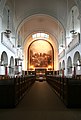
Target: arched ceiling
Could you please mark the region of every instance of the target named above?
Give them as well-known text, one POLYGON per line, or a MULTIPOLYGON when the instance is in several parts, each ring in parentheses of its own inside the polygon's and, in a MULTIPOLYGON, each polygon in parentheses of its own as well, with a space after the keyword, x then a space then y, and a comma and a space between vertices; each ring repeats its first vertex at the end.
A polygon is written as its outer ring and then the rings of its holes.
POLYGON ((15 15, 16 23, 17 27, 23 20, 29 16, 36 14, 47 14, 51 16, 52 16, 60 21, 65 28, 66 24, 67 14, 67 9, 68 11, 77 3, 74 1, 80 1, 78 0, 1 0, 0 2, 0 6, 1 10, 5 9, 3 8, 5 3, 8 4, 11 9, 13 9, 14 7, 15 11, 14 9, 15 15))
POLYGON ((61 37, 59 37, 62 32, 63 31, 64 31, 63 27, 62 26, 57 20, 50 16, 43 14, 38 14, 34 15, 30 17, 24 21, 20 25, 18 29, 19 29, 19 32, 22 37, 23 43, 27 37, 31 34, 35 33, 36 32, 44 32, 50 34, 57 40, 58 40, 58 43, 60 38, 61 37))
MULTIPOLYGON (((14 0, 15 16, 16 20, 17 32, 19 32, 19 30, 22 37, 23 42, 24 41, 28 35, 29 35, 37 31, 39 32, 40 31, 48 32, 49 33, 55 37, 58 43, 61 43, 62 35, 62 31, 64 32, 65 28, 66 30, 67 22, 67 16, 68 12, 71 8, 71 7, 75 5, 75 4, 74 0, 24 0, 22 1, 18 0, 14 0)), ((64 35, 65 37, 65 32, 64 35)))
MULTIPOLYGON (((71 9, 72 6, 75 5, 75 1, 73 0, 26 0, 20 1, 22 0, 14 0, 15 14, 15 16, 17 20, 17 24, 18 24, 24 19, 29 16, 36 14, 47 14, 56 18, 60 20, 59 21, 63 24, 64 27, 66 23, 65 21, 67 18, 66 19, 67 15, 67 10, 71 9)), ((8 0, 11 1, 13 0, 8 0)))
POLYGON ((60 38, 61 39, 60 33, 61 35, 62 31, 66 29, 67 23, 67 17, 68 13, 73 6, 75 5, 77 0, 5 0, 0 1, 5 3, 5 1, 6 1, 6 4, 9 5, 10 9, 13 9, 14 11, 15 25, 18 33, 20 30, 21 37, 22 35, 22 40, 24 40, 28 35, 37 31, 44 31, 49 33, 55 37, 55 38, 58 39, 58 43, 60 38))

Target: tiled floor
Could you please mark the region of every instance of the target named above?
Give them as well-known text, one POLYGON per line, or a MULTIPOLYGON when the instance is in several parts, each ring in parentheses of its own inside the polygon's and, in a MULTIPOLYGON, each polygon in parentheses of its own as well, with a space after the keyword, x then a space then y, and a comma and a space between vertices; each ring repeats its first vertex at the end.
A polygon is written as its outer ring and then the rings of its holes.
POLYGON ((51 88, 46 81, 40 82, 36 81, 35 83, 30 90, 24 97, 21 101, 17 106, 16 108, 12 109, 0 109, 0 120, 81 120, 81 109, 68 109, 58 97, 52 90, 51 88))

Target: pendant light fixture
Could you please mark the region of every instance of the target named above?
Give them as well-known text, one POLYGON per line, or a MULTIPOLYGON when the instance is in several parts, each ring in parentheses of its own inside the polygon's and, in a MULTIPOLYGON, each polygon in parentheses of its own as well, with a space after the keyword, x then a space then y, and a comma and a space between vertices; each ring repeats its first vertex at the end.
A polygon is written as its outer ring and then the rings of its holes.
POLYGON ((71 29, 70 33, 75 34, 78 32, 75 32, 74 27, 74 11, 72 9, 72 31, 71 29))
POLYGON ((9 17, 10 11, 8 8, 8 17, 7 24, 7 28, 5 32, 4 33, 8 39, 9 37, 10 39, 10 35, 11 31, 9 27, 9 23, 10 15, 9 17))
POLYGON ((62 49, 64 47, 63 42, 63 31, 62 34, 62 42, 60 46, 62 49))

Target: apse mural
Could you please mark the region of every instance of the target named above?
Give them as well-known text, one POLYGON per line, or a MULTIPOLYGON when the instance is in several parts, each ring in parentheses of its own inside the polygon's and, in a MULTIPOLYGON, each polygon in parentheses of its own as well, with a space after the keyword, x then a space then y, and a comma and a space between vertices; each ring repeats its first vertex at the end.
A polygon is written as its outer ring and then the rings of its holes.
POLYGON ((30 68, 35 67, 33 68, 40 67, 51 67, 52 69, 53 65, 53 53, 52 46, 50 45, 51 44, 44 40, 37 40, 35 41, 30 45, 29 50, 29 57, 30 55, 29 60, 30 68))

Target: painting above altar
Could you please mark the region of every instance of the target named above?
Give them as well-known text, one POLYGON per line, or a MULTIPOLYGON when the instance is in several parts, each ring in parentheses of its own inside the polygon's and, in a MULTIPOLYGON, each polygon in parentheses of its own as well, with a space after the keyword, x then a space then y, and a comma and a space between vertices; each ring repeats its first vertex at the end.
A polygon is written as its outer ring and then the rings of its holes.
POLYGON ((50 43, 44 40, 37 40, 35 41, 30 45, 29 50, 29 61, 30 67, 33 66, 34 68, 39 67, 43 67, 48 68, 46 67, 51 66, 52 68, 53 64, 53 49, 50 43))

